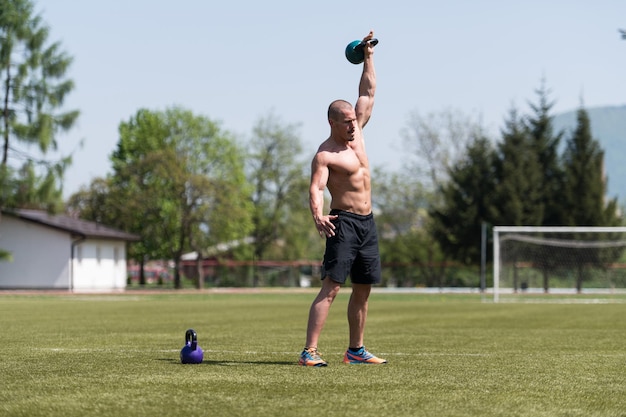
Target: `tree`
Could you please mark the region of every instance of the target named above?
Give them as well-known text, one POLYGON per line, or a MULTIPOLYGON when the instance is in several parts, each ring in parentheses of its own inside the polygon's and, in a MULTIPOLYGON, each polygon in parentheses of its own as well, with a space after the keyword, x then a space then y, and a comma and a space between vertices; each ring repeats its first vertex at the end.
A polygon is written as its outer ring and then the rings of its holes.
POLYGON ((617 213, 617 203, 616 199, 606 202, 606 196, 607 184, 604 171, 604 153, 600 146, 599 142, 592 137, 589 117, 585 109, 581 107, 577 112, 577 125, 571 136, 567 139, 563 153, 564 189, 565 204, 567 208, 564 218, 564 224, 574 226, 615 226, 620 224, 620 219, 617 213))
MULTIPOLYGON (((617 198, 606 202, 606 180, 604 174, 604 153, 601 149, 599 143, 592 137, 589 117, 585 109, 581 107, 577 113, 577 124, 574 131, 567 141, 563 157, 565 205, 567 209, 564 217, 565 225, 576 226, 614 226, 619 225, 621 220, 617 212, 617 198)), ((612 261, 616 261, 621 254, 621 250, 616 251, 615 248, 603 249, 590 249, 586 262, 591 261, 600 265, 606 264, 608 257, 612 261)), ((582 284, 585 278, 585 264, 580 257, 567 250, 561 257, 567 262, 577 267, 577 288, 579 293, 582 289, 582 284)))
POLYGON ((3 143, 0 170, 0 206, 20 205, 57 210, 61 202, 61 181, 65 169, 72 159, 67 156, 56 162, 41 160, 24 151, 34 144, 44 156, 48 151, 57 149, 56 135, 69 129, 75 124, 79 111, 57 112, 64 102, 65 97, 74 89, 74 82, 64 77, 73 59, 61 50, 60 42, 48 44, 49 29, 33 11, 33 4, 27 0, 0 0, 0 67, 2 95, 1 125, 0 129, 3 143), (14 167, 9 163, 12 158, 26 162, 20 167, 14 167), (41 168, 45 171, 39 179, 37 168, 41 168), (24 193, 16 197, 15 193, 24 193))
MULTIPOLYGON (((428 208, 414 213, 420 215, 421 228, 414 228, 409 232, 398 236, 394 241, 394 250, 387 251, 385 239, 381 247, 386 251, 386 255, 397 260, 399 256, 407 255, 410 262, 420 265, 421 277, 429 285, 443 285, 446 261, 454 259, 469 262, 470 258, 480 259, 480 243, 475 249, 467 251, 462 247, 476 239, 465 240, 472 231, 463 229, 477 228, 478 234, 474 237, 480 240, 480 229, 483 212, 479 217, 469 201, 464 202, 460 193, 466 192, 477 198, 484 198, 472 193, 484 194, 485 199, 495 191, 488 186, 493 186, 492 169, 489 165, 493 157, 491 148, 484 156, 479 154, 492 146, 486 138, 479 118, 451 109, 446 109, 437 113, 432 113, 424 117, 416 112, 412 114, 407 127, 403 131, 406 147, 412 159, 407 167, 415 188, 408 195, 427 199, 428 208), (483 184, 471 183, 470 165, 475 161, 482 164, 474 174, 482 175, 481 170, 489 173, 482 177, 475 177, 476 181, 483 181, 483 184), (485 147, 468 158, 467 150, 485 145, 485 147), (465 191, 455 189, 458 187, 479 187, 465 191), (463 223, 469 218, 473 218, 471 222, 463 223), (462 218, 462 223, 454 223, 462 218), (431 268, 436 264, 440 268, 431 268), (458 181, 464 183, 454 185, 458 181), (403 251, 402 247, 409 249, 403 251)), ((486 205, 487 201, 480 202, 486 205)))
POLYGON ((35 161, 28 160, 19 169, 14 171, 16 175, 13 176, 9 175, 9 178, 4 184, 7 197, 4 201, 5 206, 10 207, 17 207, 27 209, 42 209, 52 212, 58 212, 62 210, 62 189, 58 187, 58 182, 65 168, 66 162, 60 162, 42 175, 38 175, 35 161))
MULTIPOLYGON (((542 171, 537 150, 529 130, 523 119, 519 117, 516 109, 510 109, 509 117, 505 122, 505 127, 501 130, 502 140, 497 146, 498 152, 495 161, 495 177, 496 187, 494 201, 497 212, 494 224, 519 226, 526 225, 539 225, 543 224, 546 200, 544 195, 542 171)), ((544 287, 547 285, 548 275, 544 273, 544 287)), ((515 275, 514 286, 517 290, 517 275, 515 275)), ((546 272, 549 265, 545 264, 544 272, 546 272)))
POLYGON ((409 169, 413 172, 413 176, 428 188, 432 190, 442 185, 447 179, 448 170, 462 157, 463 152, 474 137, 481 134, 482 130, 480 123, 471 117, 453 109, 445 109, 439 112, 434 112, 424 116, 415 111, 411 114, 407 125, 402 132, 405 143, 412 159, 409 163, 409 169))
POLYGON ((115 205, 109 207, 109 203, 114 203, 110 197, 111 189, 111 178, 94 178, 88 187, 81 187, 77 192, 70 196, 66 204, 66 211, 70 216, 85 219, 102 224, 111 225, 117 223, 116 218, 118 214, 115 205))
POLYGON ((429 233, 430 220, 427 209, 433 198, 432 194, 409 173, 387 173, 377 169, 372 176, 375 195, 373 203, 376 214, 376 223, 380 238, 381 259, 389 266, 382 272, 399 287, 420 285, 430 286, 444 286, 445 266, 445 258, 439 246, 429 233))
POLYGON ((563 225, 564 208, 562 204, 563 200, 563 174, 559 159, 559 146, 564 132, 554 132, 553 119, 550 113, 554 103, 549 101, 549 92, 545 86, 545 80, 536 92, 538 99, 538 104, 530 104, 534 114, 528 117, 526 122, 531 145, 538 158, 540 173, 542 194, 541 201, 544 211, 541 225, 548 226, 563 225))
POLYGON ((483 222, 491 223, 496 214, 493 199, 495 187, 494 165, 495 151, 489 139, 483 136, 476 137, 467 147, 465 157, 449 170, 449 181, 440 188, 441 200, 436 202, 430 209, 430 214, 433 219, 433 235, 446 255, 465 264, 479 264, 481 254, 481 228, 483 222))
MULTIPOLYGON (((128 254, 142 265, 146 259, 173 259, 175 264, 175 287, 182 287, 178 268, 182 254, 194 247, 198 252, 200 261, 211 245, 244 237, 249 233, 251 208, 249 194, 245 181, 243 152, 230 135, 209 119, 179 108, 170 108, 163 112, 141 109, 129 120, 120 124, 120 140, 111 157, 113 172, 109 179, 92 182, 91 192, 71 199, 84 215, 96 217, 105 216, 110 219, 112 225, 141 236, 141 241, 133 245, 128 254), (104 213, 93 204, 101 204, 108 210, 104 213)), ((201 287, 204 276, 200 275, 197 285, 201 287)))
MULTIPOLYGON (((292 124, 282 125, 279 119, 271 113, 265 117, 259 119, 253 129, 253 134, 249 144, 248 161, 248 173, 249 183, 253 186, 252 199, 254 206, 253 224, 254 252, 254 260, 263 260, 273 250, 280 250, 274 255, 282 259, 301 257, 306 252, 310 239, 311 223, 307 202, 308 183, 304 171, 304 163, 297 159, 302 151, 301 141, 297 134, 298 126, 292 124)), ((258 276, 255 275, 254 285, 258 285, 258 276)))
POLYGON ((526 128, 515 109, 511 109, 508 118, 505 122, 505 126, 501 131, 502 140, 497 144, 497 155, 494 161, 494 172, 496 183, 494 198, 498 214, 492 221, 496 224, 517 226, 526 225, 541 225, 543 220, 544 207, 541 172, 537 154, 529 139, 526 128))

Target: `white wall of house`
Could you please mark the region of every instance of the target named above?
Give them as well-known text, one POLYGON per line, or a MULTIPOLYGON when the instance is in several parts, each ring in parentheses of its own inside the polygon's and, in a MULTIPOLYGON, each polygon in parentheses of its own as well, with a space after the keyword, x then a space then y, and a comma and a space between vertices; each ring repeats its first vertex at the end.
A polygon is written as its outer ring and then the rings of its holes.
POLYGON ((127 281, 126 258, 126 247, 125 242, 119 241, 88 239, 77 244, 75 248, 74 258, 73 262, 74 276, 73 288, 75 291, 94 290, 121 290, 125 288, 127 281))
POLYGON ((126 242, 117 240, 95 239, 78 240, 69 233, 9 216, 2 216, 0 223, 0 248, 12 253, 13 261, 0 261, 0 288, 9 289, 65 289, 79 292, 125 290, 127 282, 126 253, 126 242), (74 243, 74 255, 72 259, 72 247, 74 243))
POLYGON ((12 254, 13 261, 0 261, 0 288, 54 289, 59 288, 69 289, 70 272, 71 238, 69 233, 60 231, 34 223, 27 222, 10 216, 3 216, 0 225, 0 247, 12 254))

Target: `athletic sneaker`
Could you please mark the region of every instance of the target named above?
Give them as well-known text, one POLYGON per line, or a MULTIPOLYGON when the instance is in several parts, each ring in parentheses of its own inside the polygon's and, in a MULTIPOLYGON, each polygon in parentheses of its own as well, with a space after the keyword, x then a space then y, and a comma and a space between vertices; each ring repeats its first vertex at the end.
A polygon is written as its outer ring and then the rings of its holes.
POLYGON ((379 358, 367 351, 363 345, 358 351, 353 351, 350 349, 347 350, 344 356, 343 362, 349 364, 384 364, 388 362, 384 359, 379 358))
POLYGON ((305 366, 309 366, 322 367, 327 366, 327 362, 323 360, 320 356, 320 354, 317 350, 317 348, 305 348, 301 354, 299 360, 299 365, 305 366))

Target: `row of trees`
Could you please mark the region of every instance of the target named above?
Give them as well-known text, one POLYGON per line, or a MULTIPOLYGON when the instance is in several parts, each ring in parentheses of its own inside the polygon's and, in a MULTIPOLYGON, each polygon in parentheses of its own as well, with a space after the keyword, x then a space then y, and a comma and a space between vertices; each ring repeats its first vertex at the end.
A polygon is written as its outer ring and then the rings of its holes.
MULTIPOLYGON (((613 226, 621 223, 616 199, 605 201, 607 179, 603 176, 603 151, 592 135, 586 110, 579 109, 576 129, 571 132, 554 132, 547 91, 542 87, 538 92, 538 105, 531 105, 533 114, 522 116, 512 109, 498 140, 488 138, 479 126, 466 117, 449 111, 423 118, 414 114, 412 130, 404 132, 407 148, 431 151, 415 153, 416 159, 401 171, 391 173, 377 168, 374 174, 374 204, 381 236, 381 250, 388 276, 400 285, 451 285, 445 269, 453 262, 475 266, 480 262, 481 225, 562 225, 613 226), (446 121, 438 127, 434 120, 446 121)), ((314 233, 307 204, 308 169, 295 125, 284 125, 272 113, 258 121, 249 140, 243 144, 209 119, 180 108, 172 108, 162 112, 143 109, 120 127, 120 139, 116 150, 111 156, 113 172, 109 177, 97 179, 70 199, 68 209, 84 218, 112 225, 142 236, 142 241, 131 249, 131 256, 141 262, 147 259, 179 259, 184 252, 193 250, 205 257, 217 243, 251 240, 236 251, 235 256, 247 260, 286 260, 319 259, 323 243, 314 233)))
POLYGON ((120 139, 116 149, 111 156, 112 174, 106 178, 97 178, 87 187, 70 197, 67 206, 69 211, 83 218, 114 226, 141 236, 141 241, 130 248, 130 256, 141 263, 150 259, 173 259, 175 263, 175 284, 180 285, 179 262, 183 253, 194 250, 201 258, 211 255, 211 248, 223 242, 252 242, 239 248, 236 255, 242 259, 302 259, 310 245, 311 236, 307 202, 308 183, 303 164, 298 159, 302 149, 295 125, 282 125, 272 113, 259 121, 254 128, 252 138, 246 146, 211 120, 185 109, 175 107, 162 111, 140 110, 129 120, 120 124, 120 139))
POLYGON ((455 165, 449 168, 447 181, 438 187, 439 191, 430 208, 433 236, 447 256, 469 263, 477 263, 480 258, 480 227, 483 222, 492 225, 581 226, 618 226, 622 221, 617 199, 606 200, 607 179, 604 172, 604 153, 597 140, 593 138, 588 114, 582 106, 578 111, 576 128, 570 132, 554 132, 550 111, 553 105, 549 100, 547 90, 543 87, 537 91, 538 103, 531 105, 531 115, 520 116, 516 110, 511 110, 502 130, 500 140, 495 143, 482 135, 474 135, 467 144, 465 151, 455 165))
MULTIPOLYGON (((498 137, 489 137, 476 119, 450 109, 424 116, 415 112, 402 133, 408 157, 406 167, 393 173, 377 168, 373 176, 374 202, 386 275, 401 285, 451 285, 446 269, 452 261, 475 266, 480 260, 481 225, 568 225, 607 226, 621 224, 616 200, 606 201, 606 179, 603 174, 603 151, 592 136, 587 113, 581 105, 574 132, 554 132, 548 91, 542 83, 529 115, 510 110, 498 137)), ((236 137, 208 118, 177 106, 161 111, 142 109, 120 125, 118 146, 110 156, 112 171, 106 178, 96 178, 67 201, 64 208, 71 214, 141 235, 141 241, 129 247, 129 256, 141 263, 151 259, 172 259, 178 264, 183 253, 195 250, 201 257, 212 254, 210 249, 223 242, 248 242, 237 247, 234 256, 247 260, 282 260, 319 259, 324 245, 312 226, 308 207, 309 155, 303 155, 297 125, 285 124, 273 113, 259 119, 247 141, 236 137)), ((0 0, 0 68, 4 89, 1 132, 4 141, 0 180, 0 207, 40 208, 54 212, 64 209, 61 197, 63 172, 72 158, 50 161, 27 154, 32 145, 43 155, 56 148, 56 137, 73 126, 79 111, 60 111, 74 84, 64 76, 72 60, 57 43, 47 44, 48 31, 27 0, 0 0)), ((175 284, 180 285, 179 268, 176 268, 175 284)))

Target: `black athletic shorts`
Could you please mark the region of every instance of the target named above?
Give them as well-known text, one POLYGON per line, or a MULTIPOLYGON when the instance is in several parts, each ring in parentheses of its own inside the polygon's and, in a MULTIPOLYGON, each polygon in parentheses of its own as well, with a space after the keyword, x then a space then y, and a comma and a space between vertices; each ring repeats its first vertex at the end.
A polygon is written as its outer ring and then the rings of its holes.
POLYGON ((341 210, 332 209, 330 214, 339 216, 332 222, 335 226, 335 235, 327 238, 322 270, 322 279, 329 276, 333 281, 344 284, 349 274, 352 283, 367 284, 377 284, 381 282, 381 267, 377 232, 373 214, 361 215, 341 210))

